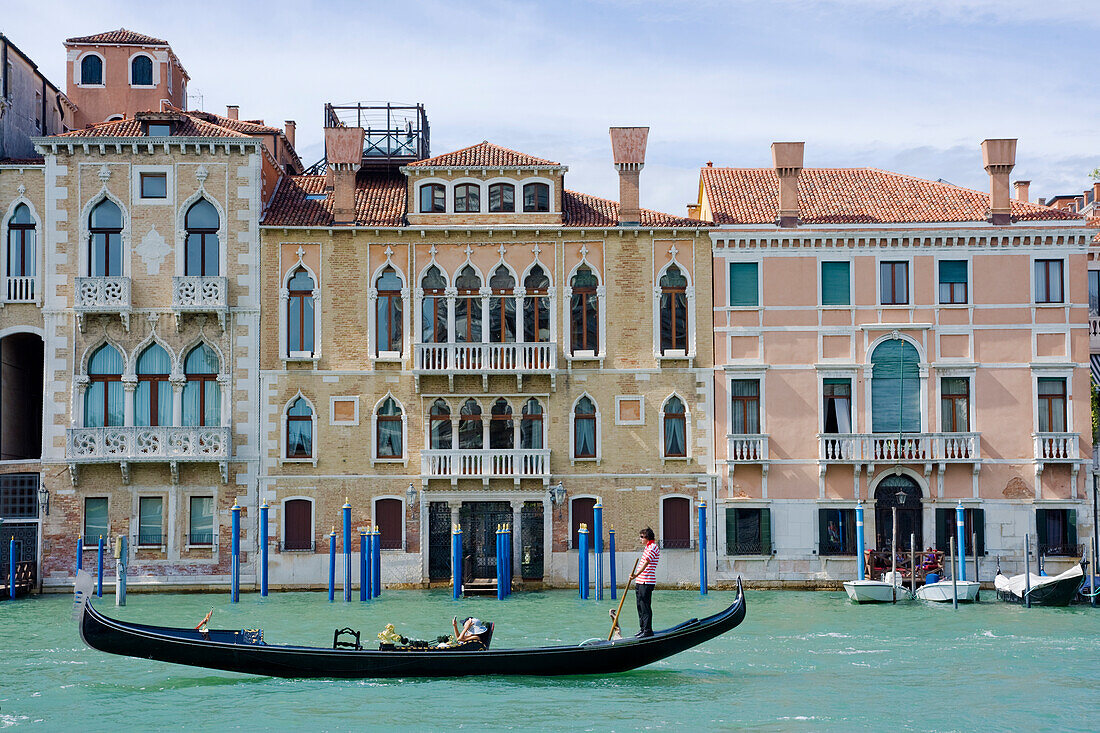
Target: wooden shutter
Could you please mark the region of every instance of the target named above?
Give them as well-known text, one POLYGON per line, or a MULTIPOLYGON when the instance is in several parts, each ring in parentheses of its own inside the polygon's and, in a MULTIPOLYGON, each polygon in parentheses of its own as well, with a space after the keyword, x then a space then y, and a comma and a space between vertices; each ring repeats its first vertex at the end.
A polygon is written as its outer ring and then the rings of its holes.
POLYGON ((662 539, 664 548, 677 549, 685 549, 690 547, 690 500, 683 497, 669 497, 663 500, 663 516, 662 539))
POLYGON ((761 554, 766 555, 772 554, 771 533, 770 509, 766 508, 759 509, 760 515, 760 526, 761 548, 761 554))
POLYGON ((967 510, 970 514, 972 518, 971 526, 976 538, 976 545, 975 552, 980 555, 985 555, 985 549, 984 526, 985 523, 984 516, 984 509, 977 508, 967 510))
POLYGON ((920 397, 919 358, 915 348, 909 342, 900 339, 885 341, 876 348, 872 355, 873 370, 872 379, 872 433, 906 432, 911 433, 919 432, 921 427, 921 408, 920 397))
POLYGON ((309 549, 312 541, 311 520, 312 503, 304 499, 294 499, 286 502, 285 507, 284 529, 285 533, 284 540, 285 549, 309 549))
POLYGON ((735 262, 730 264, 730 306, 737 307, 755 307, 759 305, 758 282, 758 263, 743 263, 735 262))
POLYGON ((947 552, 948 548, 950 533, 948 528, 951 526, 951 517, 954 513, 954 509, 936 508, 935 513, 935 549, 942 551, 947 552))
MULTIPOLYGON (((824 554, 828 546, 828 536, 827 529, 830 509, 823 509, 819 508, 818 513, 819 545, 819 554, 824 554)), ((832 263, 822 263, 825 264, 834 264, 832 263)))
POLYGON ((1047 509, 1036 509, 1036 522, 1038 542, 1040 546, 1044 546, 1048 544, 1047 509))
POLYGON ((850 264, 846 262, 822 262, 822 296, 821 301, 823 305, 850 305, 850 264))
POLYGON ((1066 510, 1066 544, 1071 545, 1077 545, 1077 527, 1076 510, 1066 510))
MULTIPOLYGON (((590 533, 593 531, 593 519, 594 513, 593 508, 596 502, 594 498, 582 498, 574 498, 571 503, 572 511, 571 544, 572 549, 579 549, 579 527, 581 523, 586 524, 590 533)), ((590 534, 589 549, 594 549, 590 534)))
POLYGON ((726 554, 731 555, 736 554, 735 551, 737 539, 737 511, 734 507, 725 509, 726 529, 726 554))
POLYGON ((404 520, 401 500, 393 498, 377 499, 375 506, 376 523, 380 530, 381 549, 402 549, 403 545, 402 541, 404 532, 404 520))

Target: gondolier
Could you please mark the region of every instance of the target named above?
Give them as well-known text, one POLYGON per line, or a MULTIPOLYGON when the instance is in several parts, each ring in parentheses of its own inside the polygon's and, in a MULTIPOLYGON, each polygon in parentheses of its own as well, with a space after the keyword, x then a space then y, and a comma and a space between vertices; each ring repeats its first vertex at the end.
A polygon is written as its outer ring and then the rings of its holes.
POLYGON ((655 539, 655 535, 649 526, 640 531, 639 538, 645 543, 640 561, 631 577, 636 580, 636 600, 640 629, 636 636, 642 638, 653 636, 652 623, 652 610, 651 606, 652 596, 656 581, 656 569, 659 561, 660 551, 655 539))

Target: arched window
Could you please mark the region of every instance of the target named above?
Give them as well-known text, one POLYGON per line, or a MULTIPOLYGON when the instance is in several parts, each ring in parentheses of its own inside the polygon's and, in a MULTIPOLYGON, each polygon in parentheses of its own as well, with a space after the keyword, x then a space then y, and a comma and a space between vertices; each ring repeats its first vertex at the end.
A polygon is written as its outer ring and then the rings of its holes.
POLYGON ((464 403, 460 411, 459 428, 459 448, 465 450, 478 450, 483 448, 484 441, 483 432, 482 411, 480 405, 471 398, 464 403))
POLYGON ((137 361, 137 385, 134 397, 134 423, 139 426, 166 426, 172 424, 172 389, 168 382, 171 369, 171 361, 166 349, 155 343, 148 346, 140 355, 137 361))
POLYGON ((442 213, 446 211, 446 191, 444 185, 436 183, 422 185, 419 190, 420 194, 420 213, 442 213))
POLYGON ((95 206, 90 215, 89 275, 93 277, 116 277, 122 275, 121 233, 123 224, 122 212, 116 204, 108 199, 104 199, 95 206))
POLYGON ((8 279, 5 296, 8 301, 21 301, 34 300, 34 278, 36 270, 36 238, 35 223, 27 204, 19 204, 8 222, 7 275, 8 279), (19 281, 12 278, 32 278, 28 280, 19 281))
POLYGON ((429 425, 431 449, 442 450, 451 449, 453 445, 453 434, 450 409, 447 403, 442 399, 436 399, 430 408, 429 425))
POLYGON ((516 341, 515 329, 516 303, 514 294, 515 280, 511 273, 504 265, 499 265, 489 280, 492 293, 490 304, 490 328, 489 341, 496 343, 511 343, 516 341))
POLYGON ((393 398, 389 396, 378 409, 376 417, 376 436, 377 458, 382 459, 403 458, 402 419, 402 410, 393 398))
POLYGON ((659 308, 661 354, 670 351, 678 351, 687 352, 687 298, 686 293, 687 279, 676 265, 670 265, 660 280, 661 290, 659 308))
POLYGON ((916 348, 909 342, 903 339, 892 339, 881 342, 874 350, 871 356, 872 366, 872 433, 917 433, 921 431, 919 355, 916 348))
POLYGON ((441 271, 433 264, 426 272, 421 282, 424 295, 422 303, 422 332, 421 337, 422 343, 446 343, 448 339, 448 324, 447 301, 445 295, 446 283, 441 271))
POLYGON ((220 221, 216 208, 207 199, 200 199, 189 208, 185 216, 186 241, 185 246, 185 276, 218 276, 220 267, 220 251, 218 233, 220 221))
POLYGON ((83 85, 98 85, 103 84, 103 62, 101 58, 94 54, 88 54, 81 60, 80 71, 80 83, 83 85))
POLYGON ((497 398, 491 409, 491 416, 489 428, 489 448, 494 449, 514 449, 514 424, 512 408, 504 398, 497 398))
POLYGON ((481 280, 472 266, 466 265, 460 272, 456 280, 458 295, 455 301, 455 340, 460 343, 476 343, 481 341, 482 312, 480 294, 481 280))
POLYGON ((124 422, 124 396, 121 378, 123 367, 123 359, 121 353, 111 345, 105 343, 93 353, 89 361, 88 370, 89 383, 86 390, 84 405, 84 427, 109 427, 122 426, 124 422))
POLYGON ((685 549, 691 547, 691 500, 685 497, 667 497, 662 500, 662 544, 665 549, 685 549))
POLYGON ((529 183, 524 185, 523 189, 524 201, 524 212, 547 212, 550 210, 549 203, 549 186, 544 183, 529 183))
POLYGON ((541 343, 550 341, 550 306, 548 294, 549 284, 549 279, 540 265, 534 265, 524 280, 524 287, 526 291, 523 314, 524 324, 524 341, 528 343, 537 342, 541 343))
POLYGON ((574 438, 573 452, 574 458, 596 458, 597 431, 596 408, 590 397, 584 396, 575 404, 573 417, 574 423, 574 438))
POLYGON ((476 213, 480 211, 480 187, 476 184, 468 183, 455 186, 454 193, 455 212, 476 213))
POLYGON ((183 393, 183 402, 182 421, 184 426, 216 426, 220 424, 220 390, 217 378, 219 362, 216 352, 206 344, 200 344, 190 351, 185 360, 184 369, 186 380, 183 393))
POLYGON ((288 336, 288 350, 291 355, 314 354, 314 302, 313 298, 314 280, 304 268, 298 268, 288 282, 289 297, 287 318, 288 336))
POLYGON ((515 207, 514 199, 515 195, 515 186, 507 183, 496 183, 489 186, 489 212, 515 212, 515 207))
POLYGON ((142 55, 138 55, 133 58, 131 62, 131 86, 153 86, 153 66, 152 61, 148 56, 142 55))
POLYGON ((292 402, 287 410, 286 425, 286 457, 292 459, 312 458, 313 452, 313 410, 304 397, 298 397, 292 402))
POLYGON ((570 313, 571 329, 571 353, 575 354, 579 351, 597 353, 599 349, 598 335, 599 331, 599 306, 597 290, 598 281, 592 270, 584 265, 577 270, 571 281, 570 313))
POLYGON ((377 349, 379 353, 386 352, 402 352, 402 305, 401 295, 402 281, 393 267, 386 267, 376 282, 377 295, 376 312, 377 349))
POLYGON ((687 457, 686 431, 687 423, 684 403, 678 396, 672 396, 665 403, 663 409, 663 444, 665 457, 687 457))
POLYGON ((540 450, 544 448, 543 425, 543 411, 539 401, 531 397, 523 406, 521 425, 521 449, 540 450))

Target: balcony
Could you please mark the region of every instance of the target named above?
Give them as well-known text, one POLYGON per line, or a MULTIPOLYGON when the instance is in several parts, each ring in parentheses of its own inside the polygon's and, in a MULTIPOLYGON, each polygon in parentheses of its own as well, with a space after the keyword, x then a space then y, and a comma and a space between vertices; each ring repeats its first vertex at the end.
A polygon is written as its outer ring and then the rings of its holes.
POLYGON ((228 278, 217 276, 175 276, 173 280, 173 301, 172 306, 177 316, 177 330, 182 322, 181 315, 187 313, 215 313, 224 331, 228 309, 228 278))
POLYGON ((767 463, 769 448, 769 436, 765 434, 727 434, 727 464, 748 464, 767 463))
POLYGON ((1090 351, 1094 353, 1100 353, 1100 315, 1090 313, 1089 318, 1090 351))
POLYGON ((1066 432, 1044 432, 1042 433, 1033 433, 1035 457, 1036 462, 1053 463, 1075 463, 1079 461, 1079 434, 1066 432))
POLYGON ((129 464, 135 462, 144 463, 165 462, 170 465, 173 483, 178 483, 178 463, 183 462, 215 462, 219 464, 224 482, 228 482, 228 463, 231 451, 231 427, 164 426, 142 427, 113 427, 72 428, 67 431, 66 459, 69 464, 74 486, 78 479, 77 474, 79 465, 114 463, 120 464, 124 482, 129 485, 129 464))
POLYGON ((6 276, 4 286, 4 301, 10 303, 32 303, 36 301, 37 285, 37 278, 33 276, 6 276))
POLYGON ((488 376, 492 374, 515 375, 520 389, 524 374, 550 374, 553 382, 557 353, 556 344, 548 342, 529 343, 419 343, 414 345, 414 370, 418 389, 420 375, 448 375, 452 390, 454 374, 476 374, 482 376, 484 388, 488 389, 488 376))
POLYGON ((511 479, 518 485, 522 479, 540 479, 545 483, 549 483, 550 469, 549 462, 550 450, 514 449, 429 449, 421 451, 422 464, 421 477, 425 484, 431 479, 449 479, 453 485, 460 479, 481 479, 486 486, 493 478, 511 479))
POLYGON ((119 315, 128 331, 131 308, 131 278, 119 276, 115 277, 75 277, 75 290, 74 309, 77 315, 79 328, 83 333, 85 326, 85 316, 98 314, 119 315))
POLYGON ((980 464, 980 433, 925 433, 899 434, 894 433, 864 434, 838 433, 840 434, 819 434, 819 461, 824 464, 833 463, 866 464, 887 463, 969 463, 980 464))

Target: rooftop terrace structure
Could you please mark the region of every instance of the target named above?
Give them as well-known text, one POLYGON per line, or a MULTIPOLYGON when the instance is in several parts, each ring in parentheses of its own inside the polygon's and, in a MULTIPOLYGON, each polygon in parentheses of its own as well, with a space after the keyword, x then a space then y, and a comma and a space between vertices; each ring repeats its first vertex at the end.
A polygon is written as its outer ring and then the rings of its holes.
MULTIPOLYGON (((409 104, 385 102, 358 102, 350 104, 325 103, 324 124, 325 128, 362 128, 364 132, 362 166, 374 169, 383 168, 394 168, 428 158, 430 154, 430 129, 423 103, 409 104)), ((323 173, 327 171, 327 156, 310 168, 309 173, 323 173)))

